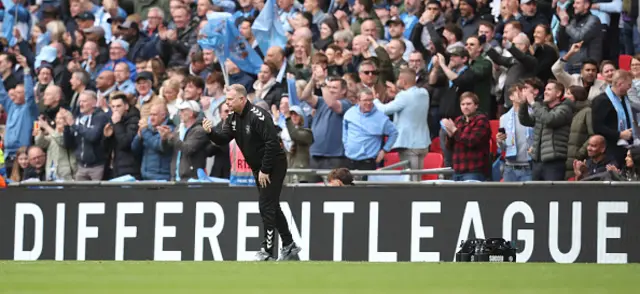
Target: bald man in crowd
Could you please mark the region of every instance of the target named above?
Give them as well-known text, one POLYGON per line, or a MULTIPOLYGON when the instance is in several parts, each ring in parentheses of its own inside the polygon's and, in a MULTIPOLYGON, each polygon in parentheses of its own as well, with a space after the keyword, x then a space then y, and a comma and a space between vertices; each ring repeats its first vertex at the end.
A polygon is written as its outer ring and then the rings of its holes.
POLYGON ((44 116, 44 118, 51 126, 55 128, 55 118, 60 108, 60 102, 62 101, 62 97, 63 93, 61 88, 56 85, 50 84, 45 90, 42 101, 44 108, 41 113, 41 116, 44 116))
POLYGON ((606 153, 606 141, 604 137, 600 135, 594 135, 589 138, 587 147, 588 159, 583 161, 574 160, 573 166, 575 174, 576 180, 581 180, 604 172, 614 167, 617 169, 620 168, 614 158, 606 153))

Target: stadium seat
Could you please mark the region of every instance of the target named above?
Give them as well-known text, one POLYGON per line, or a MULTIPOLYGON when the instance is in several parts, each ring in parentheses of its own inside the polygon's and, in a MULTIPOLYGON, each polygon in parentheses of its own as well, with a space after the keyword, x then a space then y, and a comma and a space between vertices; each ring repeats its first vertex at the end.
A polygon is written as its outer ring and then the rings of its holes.
MULTIPOLYGON (((444 159, 442 154, 433 152, 432 153, 428 153, 424 160, 424 169, 428 169, 443 168, 444 166, 444 159)), ((422 175, 422 180, 436 180, 438 179, 438 175, 434 174, 432 175, 422 175)))
POLYGON ((490 120, 491 135, 490 142, 490 152, 495 155, 497 152, 498 146, 497 148, 497 143, 495 138, 497 133, 498 133, 499 127, 499 120, 490 120))
POLYGON ((441 144, 440 139, 441 138, 437 137, 433 139, 430 146, 430 152, 442 154, 441 144))
POLYGON ((629 71, 631 67, 631 62, 633 57, 630 55, 620 55, 618 60, 619 68, 624 70, 629 71))
MULTIPOLYGON (((396 152, 390 152, 392 153, 387 153, 384 158, 384 165, 385 167, 400 162, 399 154, 396 152)), ((397 170, 402 169, 400 168, 396 168, 397 170)))

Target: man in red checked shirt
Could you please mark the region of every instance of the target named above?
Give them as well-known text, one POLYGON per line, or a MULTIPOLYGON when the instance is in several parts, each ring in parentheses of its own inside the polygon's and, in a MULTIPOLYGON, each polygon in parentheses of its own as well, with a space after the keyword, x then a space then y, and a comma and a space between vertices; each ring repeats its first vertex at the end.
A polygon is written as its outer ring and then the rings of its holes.
POLYGON ((478 96, 471 92, 465 92, 460 97, 460 106, 463 115, 454 120, 444 118, 441 122, 442 126, 447 133, 447 147, 453 152, 452 157, 454 173, 453 181, 485 181, 490 166, 489 157, 489 145, 491 133, 489 121, 488 117, 484 114, 477 112, 479 105, 479 100, 478 96))

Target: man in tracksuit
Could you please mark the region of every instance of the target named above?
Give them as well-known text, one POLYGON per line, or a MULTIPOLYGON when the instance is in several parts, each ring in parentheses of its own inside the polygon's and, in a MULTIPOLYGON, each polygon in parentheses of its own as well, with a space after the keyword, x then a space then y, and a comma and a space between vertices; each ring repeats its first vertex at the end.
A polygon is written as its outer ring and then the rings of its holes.
POLYGON ((247 92, 243 85, 233 84, 227 90, 226 103, 233 112, 224 122, 221 133, 213 131, 213 123, 208 120, 203 120, 203 127, 208 134, 210 140, 219 145, 225 145, 234 139, 242 152, 258 184, 260 213, 262 218, 264 234, 263 248, 256 255, 256 260, 265 261, 274 259, 274 232, 276 228, 283 242, 278 260, 285 260, 296 259, 298 253, 302 249, 294 243, 286 220, 279 203, 280 194, 286 174, 287 168, 286 156, 279 142, 276 129, 271 116, 268 112, 251 104, 247 99, 247 92))

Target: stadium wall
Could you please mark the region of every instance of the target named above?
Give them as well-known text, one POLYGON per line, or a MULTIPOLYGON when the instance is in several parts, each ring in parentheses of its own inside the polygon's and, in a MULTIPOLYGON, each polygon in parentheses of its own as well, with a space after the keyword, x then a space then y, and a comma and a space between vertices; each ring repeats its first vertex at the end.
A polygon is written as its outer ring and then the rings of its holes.
MULTIPOLYGON (((401 261, 453 261, 461 240, 473 237, 503 237, 508 240, 515 240, 518 248, 518 262, 578 262, 621 263, 640 262, 640 199, 636 185, 537 185, 516 187, 507 185, 452 185, 425 187, 415 186, 359 187, 336 188, 318 187, 289 187, 284 190, 281 198, 283 211, 288 219, 296 242, 304 248, 299 257, 303 260, 366 261, 390 262, 401 261)), ((257 194, 255 188, 165 187, 161 188, 81 187, 58 189, 40 189, 18 187, 0 191, 0 260, 251 260, 260 245, 257 194)))

